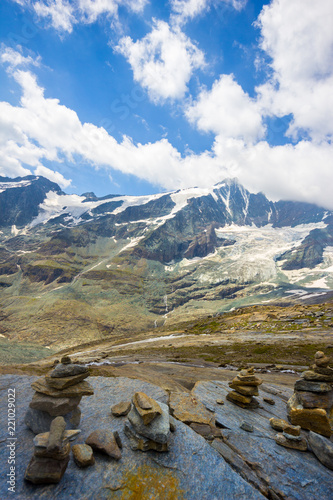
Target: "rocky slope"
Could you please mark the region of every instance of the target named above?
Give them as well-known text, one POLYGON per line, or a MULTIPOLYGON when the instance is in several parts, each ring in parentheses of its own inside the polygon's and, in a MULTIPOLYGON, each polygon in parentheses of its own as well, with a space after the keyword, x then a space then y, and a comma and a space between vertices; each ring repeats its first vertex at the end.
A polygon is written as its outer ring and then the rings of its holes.
POLYGON ((81 196, 64 194, 58 186, 41 177, 29 177, 16 179, 0 178, 0 206, 4 208, 0 222, 0 335, 9 339, 39 343, 49 348, 76 345, 85 340, 101 340, 112 337, 118 332, 128 333, 168 325, 209 314, 215 314, 248 304, 281 301, 302 301, 314 298, 322 301, 333 286, 333 214, 315 205, 285 201, 271 202, 261 193, 251 194, 235 180, 226 180, 210 189, 191 189, 140 197, 110 195, 99 199, 91 192, 81 196))

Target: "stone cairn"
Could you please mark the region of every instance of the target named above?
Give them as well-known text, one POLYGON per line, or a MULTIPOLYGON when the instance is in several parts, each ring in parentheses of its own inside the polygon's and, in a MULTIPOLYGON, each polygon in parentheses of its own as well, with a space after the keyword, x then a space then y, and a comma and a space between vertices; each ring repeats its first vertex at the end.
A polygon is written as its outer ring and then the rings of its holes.
POLYGON ((271 427, 279 432, 275 438, 276 443, 287 448, 295 449, 301 451, 307 451, 308 447, 307 445, 307 441, 301 434, 301 427, 292 425, 286 421, 282 419, 274 418, 274 417, 270 419, 270 423, 271 427))
POLYGON ((128 419, 125 423, 125 435, 129 438, 131 449, 144 451, 153 450, 161 452, 168 451, 168 440, 171 428, 169 410, 167 405, 156 401, 142 392, 138 392, 133 395, 131 409, 128 415, 128 419))
POLYGON ((262 380, 255 375, 254 368, 252 367, 250 368, 241 370, 239 374, 229 383, 230 388, 234 390, 227 394, 226 399, 230 401, 243 408, 255 408, 259 407, 259 401, 252 396, 258 396, 259 394, 258 386, 262 384, 262 380))
POLYGON ((329 438, 332 433, 331 423, 333 415, 333 369, 329 367, 330 359, 323 352, 319 351, 315 355, 315 364, 301 374, 302 378, 296 381, 294 388, 294 393, 287 403, 287 407, 288 417, 291 423, 329 438))
POLYGON ((65 430, 66 423, 63 417, 58 416, 51 422, 50 431, 36 435, 34 439, 34 455, 29 463, 24 476, 26 480, 35 484, 48 484, 60 482, 66 470, 69 461, 70 447, 70 440, 75 438, 81 431, 79 430, 65 430))
POLYGON ((33 389, 36 391, 29 405, 29 408, 25 416, 25 424, 36 434, 49 431, 52 420, 58 416, 63 416, 68 429, 75 429, 79 426, 81 415, 79 404, 83 396, 89 396, 94 394, 93 387, 85 380, 89 375, 89 369, 83 365, 72 364, 70 358, 65 355, 51 372, 44 377, 41 377, 31 384, 33 389))

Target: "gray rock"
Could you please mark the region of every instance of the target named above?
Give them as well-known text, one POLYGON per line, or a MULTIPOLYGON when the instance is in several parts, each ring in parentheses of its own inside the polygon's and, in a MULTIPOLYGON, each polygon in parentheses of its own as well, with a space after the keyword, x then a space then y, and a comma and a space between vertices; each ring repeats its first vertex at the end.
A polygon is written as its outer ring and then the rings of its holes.
POLYGON ((304 379, 300 379, 295 382, 294 390, 299 391, 306 391, 313 392, 317 393, 328 392, 332 390, 331 386, 328 383, 322 382, 309 381, 304 379))
POLYGON ((135 428, 128 419, 125 423, 124 430, 125 434, 129 440, 131 449, 134 450, 139 450, 145 452, 151 450, 160 452, 164 452, 168 451, 168 443, 159 443, 151 440, 137 433, 135 428))
MULTIPOLYGON (((252 484, 258 488, 269 498, 281 498, 293 500, 299 500, 330 499, 332 494, 332 473, 320 464, 313 454, 278 446, 275 441, 276 432, 272 429, 269 420, 275 418, 287 420, 286 405, 286 396, 290 397, 294 391, 275 386, 277 391, 274 397, 276 404, 272 406, 267 406, 249 411, 240 408, 228 401, 222 406, 215 403, 216 421, 222 427, 223 442, 216 440, 212 444, 218 450, 228 463, 252 484), (254 426, 254 433, 242 432, 239 427, 244 420, 246 414, 246 421, 254 426), (252 468, 248 466, 252 463, 252 468)), ((227 382, 217 381, 203 381, 196 384, 192 391, 197 399, 204 403, 214 403, 218 397, 224 397, 230 389, 227 382)))
POLYGON ((51 458, 47 458, 37 457, 34 456, 29 463, 25 473, 24 478, 28 481, 34 484, 48 484, 59 483, 65 472, 69 461, 69 456, 62 460, 55 460, 51 458))
POLYGON ((311 449, 320 462, 328 468, 333 470, 333 443, 329 439, 324 437, 319 434, 309 431, 308 441, 311 449))
POLYGON ((157 416, 150 424, 146 425, 142 421, 141 417, 133 405, 131 410, 128 415, 128 418, 135 430, 137 434, 143 436, 152 441, 159 443, 167 443, 169 437, 170 431, 170 427, 169 410, 168 406, 162 403, 158 403, 162 411, 162 414, 157 416))
POLYGON ((31 409, 40 410, 46 412, 51 416, 55 417, 56 416, 66 415, 68 413, 74 410, 79 404, 81 400, 81 397, 71 398, 55 398, 39 393, 35 393, 29 405, 31 409))
MULTIPOLYGON (((265 500, 264 496, 229 466, 221 455, 214 449, 199 435, 182 422, 176 421, 177 431, 170 435, 168 453, 141 453, 131 450, 124 432, 124 420, 110 416, 110 407, 122 400, 130 400, 135 392, 142 391, 162 403, 168 402, 168 394, 163 389, 143 381, 125 378, 101 377, 92 377, 91 381, 95 394, 81 403, 82 415, 80 428, 82 443, 97 426, 118 431, 124 444, 122 459, 118 462, 100 454, 96 459, 95 465, 83 471, 70 459, 67 470, 59 484, 35 487, 22 479, 33 450, 32 441, 33 435, 24 424, 24 415, 33 394, 30 384, 36 377, 13 375, 0 376, 0 407, 5 409, 8 398, 8 388, 16 387, 17 435, 19 446, 19 455, 16 462, 16 487, 15 498, 27 500, 47 499, 68 500, 69 498, 91 500, 107 500, 111 496, 115 498, 131 498, 134 488, 145 492, 146 497, 166 498, 166 491, 170 498, 189 500, 237 499, 238 500, 265 500)), ((0 420, 0 441, 8 437, 7 418, 0 420)), ((9 500, 6 482, 0 480, 0 499, 9 500)), ((0 466, 3 471, 8 471, 7 454, 2 453, 0 457, 0 466)), ((332 474, 318 462, 314 455, 310 454, 323 471, 332 474)), ((322 494, 322 482, 319 489, 322 494)))
POLYGON ((89 368, 85 366, 74 364, 63 364, 61 363, 56 366, 50 373, 50 377, 55 378, 60 378, 74 376, 81 374, 87 373, 89 372, 89 368))
POLYGON ((240 428, 248 432, 253 432, 254 430, 254 428, 252 424, 248 424, 250 423, 244 421, 240 426, 240 428))
MULTIPOLYGON (((54 417, 50 416, 49 413, 39 410, 28 408, 24 420, 25 425, 36 434, 47 432, 50 430, 51 423, 54 417)), ((81 410, 77 406, 77 408, 63 416, 65 420, 67 429, 76 429, 79 427, 81 415, 81 410)))

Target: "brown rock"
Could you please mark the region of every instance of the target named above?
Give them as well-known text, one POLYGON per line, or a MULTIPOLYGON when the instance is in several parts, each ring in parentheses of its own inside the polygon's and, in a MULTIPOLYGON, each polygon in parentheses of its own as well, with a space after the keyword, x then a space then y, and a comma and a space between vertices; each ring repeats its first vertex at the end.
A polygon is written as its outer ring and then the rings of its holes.
MULTIPOLYGON (((46 448, 48 445, 50 432, 45 432, 47 433, 42 433, 38 434, 34 437, 33 442, 36 447, 42 447, 46 448)), ((75 430, 65 430, 63 435, 62 438, 62 446, 63 446, 70 441, 74 439, 80 432, 81 434, 81 430, 77 429, 75 430)))
POLYGON ((271 405, 275 405, 275 403, 274 399, 266 397, 265 398, 264 396, 263 401, 271 405))
POLYGON ((129 412, 131 408, 131 402, 121 402, 111 407, 111 413, 115 416, 117 417, 126 416, 129 412))
POLYGON ((224 405, 224 401, 222 399, 218 399, 217 398, 216 403, 220 405, 224 405))
POLYGON ((75 463, 80 467, 83 468, 94 464, 95 463, 95 459, 93 454, 93 450, 89 445, 85 444, 77 444, 72 447, 72 451, 75 463))
POLYGON ((170 396, 170 400, 169 405, 171 414, 177 419, 187 424, 195 423, 208 424, 215 424, 215 415, 208 411, 202 403, 195 397, 191 394, 179 392, 172 392, 170 396))
POLYGON ((296 426, 288 424, 284 427, 283 431, 293 436, 298 436, 300 435, 301 427, 298 425, 296 426))
POLYGON ((39 457, 52 458, 56 460, 62 460, 69 456, 70 450, 70 443, 66 442, 68 443, 63 444, 59 450, 60 451, 50 451, 45 447, 35 447, 34 452, 34 456, 39 457))
POLYGON ((333 403, 333 391, 328 392, 324 393, 317 393, 301 391, 296 391, 297 398, 301 405, 305 408, 322 408, 326 409, 331 407, 333 403))
POLYGON ((312 370, 307 370, 302 373, 301 376, 303 378, 306 380, 310 381, 327 382, 333 382, 333 375, 331 376, 321 374, 316 372, 312 370))
POLYGON ((307 409, 291 408, 289 412, 289 419, 293 425, 300 425, 304 429, 311 430, 327 437, 330 437, 332 432, 327 414, 325 410, 320 408, 312 409, 307 409))
POLYGON ((69 387, 60 391, 49 386, 43 376, 31 384, 31 386, 36 392, 57 398, 62 398, 66 397, 70 398, 86 396, 90 396, 94 394, 93 389, 89 383, 85 381, 81 382, 74 386, 69 387))
POLYGON ((282 434, 277 434, 275 439, 276 443, 287 448, 295 449, 301 451, 307 451, 307 442, 305 438, 301 438, 301 440, 291 440, 287 438, 282 434))
POLYGON ((49 415, 54 416, 58 416, 65 415, 70 412, 78 406, 81 400, 81 397, 69 398, 56 398, 39 393, 35 393, 29 405, 32 409, 46 411, 49 415))
POLYGON ((240 403, 241 403, 244 405, 248 405, 251 403, 252 399, 252 397, 250 396, 245 396, 238 393, 238 392, 233 391, 229 393, 228 393, 226 397, 229 401, 240 403))
POLYGON ((248 377, 243 377, 238 375, 238 376, 233 379, 231 383, 235 386, 257 386, 261 385, 263 381, 258 377, 254 376, 249 382, 248 377))
POLYGON ((274 430, 281 431, 283 431, 285 427, 290 425, 288 422, 282 419, 272 417, 269 421, 271 426, 274 430))
POLYGON ((46 484, 59 483, 65 472, 69 461, 69 456, 62 460, 56 460, 49 458, 37 457, 33 456, 26 470, 24 478, 34 484, 46 484))
POLYGON ((118 446, 115 438, 113 432, 106 430, 102 429, 98 429, 89 435, 85 442, 86 444, 91 446, 93 449, 105 454, 117 460, 121 459, 121 452, 118 446))
POLYGON ((82 381, 89 376, 89 373, 80 373, 82 374, 74 375, 75 376, 57 378, 46 375, 45 378, 46 381, 49 386, 58 390, 61 390, 77 384, 82 381))
POLYGON ((207 440, 211 440, 217 437, 221 437, 221 430, 216 428, 217 427, 206 424, 191 423, 190 426, 194 431, 202 436, 207 440))
POLYGON ((231 382, 230 381, 229 385, 231 389, 233 389, 240 394, 247 396, 255 396, 259 395, 258 387, 256 386, 248 386, 250 385, 245 386, 234 384, 231 382))
POLYGON ((69 356, 63 356, 60 361, 61 364, 71 364, 71 360, 69 356))
POLYGON ((138 392, 134 394, 132 401, 144 424, 144 425, 148 425, 158 416, 162 414, 161 408, 156 401, 145 394, 141 392, 138 392))
POLYGON ((316 373, 330 377, 330 379, 333 378, 333 369, 329 367, 320 367, 316 365, 313 365, 313 371, 316 373))
POLYGON ((48 442, 47 451, 51 453, 54 452, 60 452, 61 448, 62 448, 63 436, 66 426, 66 422, 62 416, 57 416, 51 423, 48 442))

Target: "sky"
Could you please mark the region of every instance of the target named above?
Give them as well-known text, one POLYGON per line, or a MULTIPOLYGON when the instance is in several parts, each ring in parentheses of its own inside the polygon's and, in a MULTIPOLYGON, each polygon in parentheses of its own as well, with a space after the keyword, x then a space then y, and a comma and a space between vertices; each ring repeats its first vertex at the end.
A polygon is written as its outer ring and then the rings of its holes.
POLYGON ((99 197, 110 193, 140 195, 193 187, 210 187, 226 178, 236 178, 251 192, 263 191, 272 200, 284 199, 309 202, 333 209, 332 187, 333 183, 333 0, 164 0, 0 0, 0 175, 11 177, 30 175, 42 175, 58 183, 66 193, 95 192, 99 197))

